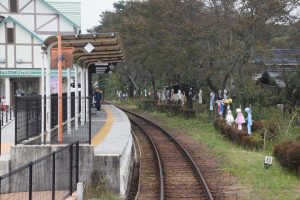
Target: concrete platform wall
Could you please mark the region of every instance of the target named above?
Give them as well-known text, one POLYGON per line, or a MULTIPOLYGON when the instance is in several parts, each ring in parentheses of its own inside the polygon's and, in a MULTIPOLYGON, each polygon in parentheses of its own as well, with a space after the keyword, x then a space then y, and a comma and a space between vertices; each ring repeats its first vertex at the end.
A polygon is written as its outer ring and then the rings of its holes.
MULTIPOLYGON (((121 196, 121 197, 125 197, 134 161, 134 154, 133 139, 131 135, 131 126, 129 120, 125 114, 114 106, 112 109, 116 118, 110 131, 110 132, 101 144, 95 147, 88 145, 80 145, 79 156, 79 182, 91 182, 91 175, 93 171, 97 171, 100 175, 106 179, 108 187, 112 192, 121 196)), ((0 175, 1 175, 22 166, 62 148, 62 145, 32 145, 28 146, 24 145, 19 145, 17 146, 12 146, 10 155, 6 158, 0 159, 0 175)), ((51 184, 52 161, 49 159, 39 166, 39 176, 35 176, 33 180, 33 188, 35 191, 46 190, 51 190, 51 184), (44 183, 42 184, 34 184, 36 183, 44 183)), ((57 174, 64 174, 67 170, 68 151, 60 154, 56 161, 57 174)), ((20 192, 17 185, 12 184, 18 180, 26 179, 27 174, 24 172, 9 180, 10 184, 7 184, 5 190, 8 191, 20 192)), ((68 181, 57 181, 56 188, 63 190, 68 189, 68 181)), ((67 178, 70 176, 63 176, 67 178)))
MULTIPOLYGON (((130 175, 133 162, 133 148, 132 143, 128 143, 126 150, 122 156, 108 155, 104 156, 94 155, 94 147, 87 145, 80 145, 79 156, 79 182, 91 182, 91 175, 93 171, 98 171, 106 179, 109 189, 114 193, 124 197, 127 189, 128 179, 130 175)), ((12 147, 10 158, 6 159, 0 160, 0 170, 4 172, 10 171, 18 168, 30 162, 40 158, 62 148, 62 145, 28 146, 16 146, 12 147)), ((40 191, 51 190, 52 162, 51 158, 49 158, 41 162, 41 164, 37 164, 38 170, 33 166, 33 191, 40 191)), ((28 180, 28 170, 23 170, 10 178, 5 180, 5 188, 2 188, 2 192, 22 192, 27 190, 27 187, 19 187, 20 181, 28 180)), ((62 178, 69 179, 68 161, 69 155, 68 149, 58 154, 56 161, 56 174, 64 177, 56 177, 56 179, 62 178)), ((60 190, 69 190, 69 184, 68 180, 63 181, 56 181, 56 187, 60 190)), ((27 185, 27 181, 26 181, 25 185, 27 185)))

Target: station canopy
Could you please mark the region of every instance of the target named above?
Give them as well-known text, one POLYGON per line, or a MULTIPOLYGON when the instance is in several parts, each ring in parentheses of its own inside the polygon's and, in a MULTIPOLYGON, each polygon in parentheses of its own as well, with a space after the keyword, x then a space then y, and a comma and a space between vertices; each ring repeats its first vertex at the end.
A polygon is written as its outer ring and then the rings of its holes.
MULTIPOLYGON (((73 63, 85 68, 91 65, 95 65, 98 63, 116 64, 124 61, 124 53, 122 43, 119 33, 112 33, 89 34, 71 35, 62 35, 61 37, 62 49, 69 47, 73 48, 72 53, 73 63)), ((50 48, 57 48, 57 36, 49 36, 44 42, 42 48, 43 50, 47 50, 50 45, 53 46, 50 48)))

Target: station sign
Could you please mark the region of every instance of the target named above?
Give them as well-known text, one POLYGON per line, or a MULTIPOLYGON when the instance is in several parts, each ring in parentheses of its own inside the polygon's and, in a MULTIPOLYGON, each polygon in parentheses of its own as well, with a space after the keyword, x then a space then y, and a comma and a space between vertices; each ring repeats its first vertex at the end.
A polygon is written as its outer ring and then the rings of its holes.
MULTIPOLYGON (((23 78, 30 77, 41 77, 41 69, 22 69, 18 68, 18 69, 5 68, 1 68, 0 71, 0 77, 19 77, 23 78)), ((57 73, 57 69, 52 69, 51 72, 51 77, 56 77, 58 72, 57 73)), ((75 75, 75 70, 73 69, 70 70, 71 77, 74 77, 75 75)), ((63 70, 63 77, 67 77, 67 70, 63 70)))
MULTIPOLYGON (((73 67, 73 56, 74 48, 72 47, 62 47, 62 57, 63 55, 62 66, 64 68, 69 68, 73 67)), ((51 51, 51 68, 53 69, 57 69, 58 63, 58 49, 56 48, 52 48, 51 51)))

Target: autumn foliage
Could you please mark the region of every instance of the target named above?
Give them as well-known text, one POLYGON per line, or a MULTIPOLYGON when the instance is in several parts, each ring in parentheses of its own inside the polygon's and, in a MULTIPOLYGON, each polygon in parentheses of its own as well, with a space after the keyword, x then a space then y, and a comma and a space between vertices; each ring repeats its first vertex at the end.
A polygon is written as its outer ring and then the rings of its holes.
POLYGON ((263 140, 259 134, 255 133, 250 136, 248 135, 247 131, 243 129, 244 130, 239 131, 236 127, 227 125, 224 119, 218 117, 214 123, 215 128, 220 131, 221 134, 225 137, 232 141, 245 147, 257 149, 262 149, 263 145, 263 140))
POLYGON ((276 145, 275 145, 274 149, 273 154, 277 159, 281 166, 291 170, 298 170, 298 173, 300 173, 300 140, 289 140, 276 145))

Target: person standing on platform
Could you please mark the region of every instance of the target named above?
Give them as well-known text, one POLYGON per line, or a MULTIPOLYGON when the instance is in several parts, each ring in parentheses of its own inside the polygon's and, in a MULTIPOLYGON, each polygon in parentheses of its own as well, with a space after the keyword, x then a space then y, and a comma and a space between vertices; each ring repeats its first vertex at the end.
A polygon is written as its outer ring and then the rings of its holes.
POLYGON ((99 89, 98 87, 95 92, 95 94, 94 98, 95 104, 97 111, 100 111, 101 109, 101 101, 102 97, 99 89))

